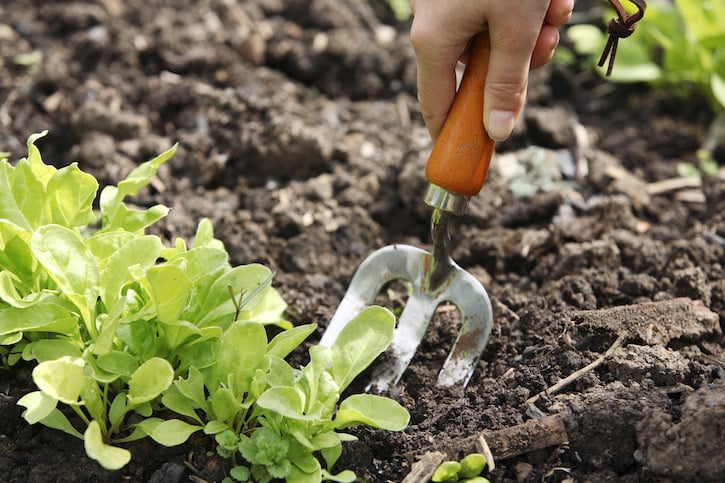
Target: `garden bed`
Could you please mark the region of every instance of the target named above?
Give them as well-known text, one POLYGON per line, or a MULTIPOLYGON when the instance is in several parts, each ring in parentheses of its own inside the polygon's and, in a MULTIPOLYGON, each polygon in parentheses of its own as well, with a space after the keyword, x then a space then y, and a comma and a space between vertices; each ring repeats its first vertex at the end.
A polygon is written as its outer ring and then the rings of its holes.
MULTIPOLYGON (((435 379, 457 330, 455 309, 441 306, 409 370, 388 394, 409 409, 412 423, 406 431, 357 430, 358 442, 348 443, 339 464, 371 482, 402 482, 419 456, 435 450, 456 458, 475 449, 470 438, 559 413, 564 421, 568 442, 528 451, 536 442, 523 440, 520 453, 497 461, 490 481, 720 481, 725 470, 722 458, 725 393, 722 325, 725 315, 725 175, 682 179, 677 164, 693 163, 714 116, 706 102, 636 85, 615 85, 579 68, 554 64, 533 72, 525 118, 509 141, 499 145, 486 186, 453 228, 453 259, 480 279, 491 296, 496 324, 469 386, 463 391, 435 388, 435 379), (608 356, 555 393, 545 391, 610 350, 608 356)), ((276 272, 274 283, 288 303, 291 322, 320 324, 308 343, 317 342, 362 258, 377 248, 397 242, 430 248, 428 210, 423 204, 424 168, 431 145, 415 102, 415 67, 405 22, 396 22, 383 1, 335 0, 147 1, 34 2, 18 0, 0 6, 0 149, 16 159, 26 155, 25 140, 31 133, 50 130, 38 143, 46 161, 62 166, 73 161, 105 183, 117 183, 136 165, 179 143, 175 156, 134 201, 143 206, 160 203, 172 208, 156 234, 168 241, 191 238, 200 218, 209 217, 235 264, 261 262, 276 272)), ((221 481, 229 463, 214 455, 214 442, 199 433, 182 446, 165 448, 148 441, 127 445, 135 459, 121 471, 107 472, 86 456, 82 441, 22 419, 18 399, 33 388, 29 367, 20 363, 13 372, 0 372, 0 474, 9 482, 155 481, 221 481)))

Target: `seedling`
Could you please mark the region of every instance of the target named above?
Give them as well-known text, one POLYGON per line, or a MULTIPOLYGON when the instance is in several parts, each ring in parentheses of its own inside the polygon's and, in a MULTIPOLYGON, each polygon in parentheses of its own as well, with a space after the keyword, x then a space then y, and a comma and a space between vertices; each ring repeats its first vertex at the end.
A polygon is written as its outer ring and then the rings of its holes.
POLYGON ((486 460, 484 455, 477 453, 471 453, 459 461, 445 461, 437 468, 432 477, 432 481, 438 483, 487 483, 490 481, 480 475, 484 469, 486 464, 486 460))

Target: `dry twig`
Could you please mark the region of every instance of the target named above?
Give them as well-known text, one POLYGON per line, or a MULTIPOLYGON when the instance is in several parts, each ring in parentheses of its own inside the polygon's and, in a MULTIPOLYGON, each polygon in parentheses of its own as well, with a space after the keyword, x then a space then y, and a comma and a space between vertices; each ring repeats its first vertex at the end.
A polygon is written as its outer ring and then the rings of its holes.
POLYGON ((535 403, 543 394, 553 395, 564 389, 567 386, 588 372, 594 369, 603 363, 606 358, 613 353, 616 349, 620 347, 626 338, 625 334, 620 334, 618 337, 605 353, 586 366, 576 371, 563 379, 562 379, 552 386, 544 390, 527 400, 526 403, 529 404, 535 403))

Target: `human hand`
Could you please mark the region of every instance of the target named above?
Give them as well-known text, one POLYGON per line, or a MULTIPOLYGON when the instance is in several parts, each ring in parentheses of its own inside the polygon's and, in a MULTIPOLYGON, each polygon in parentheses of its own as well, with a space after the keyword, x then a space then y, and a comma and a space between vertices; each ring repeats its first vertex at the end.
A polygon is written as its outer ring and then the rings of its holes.
POLYGON ((410 33, 418 68, 418 95, 421 112, 432 138, 437 137, 455 97, 456 87, 455 68, 459 60, 465 62, 467 48, 472 37, 485 30, 489 32, 491 48, 488 72, 484 94, 484 125, 490 137, 496 141, 503 141, 509 137, 525 103, 529 71, 550 62, 559 40, 558 29, 569 21, 573 7, 573 0, 410 0, 414 16, 410 33))

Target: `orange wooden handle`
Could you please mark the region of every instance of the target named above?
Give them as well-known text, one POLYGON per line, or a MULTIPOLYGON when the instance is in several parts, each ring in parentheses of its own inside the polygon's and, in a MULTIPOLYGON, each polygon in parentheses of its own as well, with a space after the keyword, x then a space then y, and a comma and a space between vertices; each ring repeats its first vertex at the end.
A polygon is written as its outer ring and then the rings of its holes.
POLYGON ((470 57, 453 104, 431 153, 426 169, 426 176, 429 182, 452 193, 467 196, 476 195, 482 187, 488 171, 495 143, 488 135, 483 124, 483 104, 485 79, 487 75, 490 46, 488 33, 484 32, 475 37, 472 44, 470 57))

